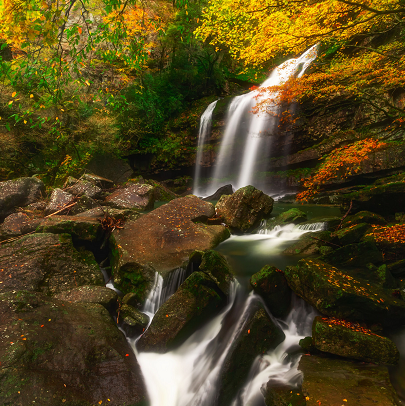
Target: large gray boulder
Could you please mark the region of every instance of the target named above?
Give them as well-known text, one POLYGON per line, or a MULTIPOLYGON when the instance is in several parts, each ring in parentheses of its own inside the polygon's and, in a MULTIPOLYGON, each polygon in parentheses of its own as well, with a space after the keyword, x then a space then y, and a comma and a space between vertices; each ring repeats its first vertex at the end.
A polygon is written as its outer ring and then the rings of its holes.
POLYGON ((13 213, 15 208, 26 206, 42 198, 45 192, 45 187, 42 181, 34 177, 30 178, 28 177, 2 182, 0 182, 0 221, 9 215, 13 213))
POLYGON ((248 232, 257 227, 262 219, 269 216, 273 208, 273 199, 259 190, 252 186, 247 186, 237 190, 233 195, 223 195, 217 203, 215 207, 217 216, 222 217, 226 225, 235 231, 244 232, 248 232))
POLYGON ((130 182, 126 187, 117 190, 110 195, 105 199, 105 203, 115 208, 120 209, 133 209, 148 210, 153 209, 154 203, 154 187, 150 185, 133 183, 130 182))

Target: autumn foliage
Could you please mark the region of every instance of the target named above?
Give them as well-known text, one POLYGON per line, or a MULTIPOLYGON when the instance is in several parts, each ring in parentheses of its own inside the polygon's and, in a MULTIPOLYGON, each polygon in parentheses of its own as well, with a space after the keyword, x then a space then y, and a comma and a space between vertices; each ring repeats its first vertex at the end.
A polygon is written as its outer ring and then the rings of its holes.
POLYGON ((369 154, 385 146, 385 143, 371 138, 358 141, 350 145, 338 148, 332 151, 324 160, 315 174, 304 181, 305 191, 297 195, 297 200, 303 201, 307 201, 315 195, 323 184, 339 176, 341 178, 345 178, 354 174, 360 171, 362 162, 367 159, 369 154))

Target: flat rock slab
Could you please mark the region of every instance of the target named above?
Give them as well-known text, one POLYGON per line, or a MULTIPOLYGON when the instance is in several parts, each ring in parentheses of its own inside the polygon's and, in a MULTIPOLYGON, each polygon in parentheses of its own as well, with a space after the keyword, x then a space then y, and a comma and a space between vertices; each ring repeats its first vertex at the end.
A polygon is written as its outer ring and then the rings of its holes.
POLYGON ((195 196, 191 195, 173 200, 134 221, 129 221, 125 224, 123 229, 115 230, 110 240, 113 246, 112 255, 112 263, 115 283, 125 293, 137 290, 144 300, 148 290, 153 285, 155 271, 164 274, 181 266, 193 251, 211 249, 230 236, 230 232, 222 225, 207 225, 202 223, 215 214, 214 206, 210 203, 201 200, 195 196))
POLYGON ((42 181, 36 178, 27 178, 29 177, 0 182, 0 220, 2 220, 13 212, 14 208, 26 206, 40 199, 45 192, 45 187, 42 181))
POLYGON ((118 329, 105 308, 98 304, 69 303, 32 292, 18 291, 0 294, 0 395, 2 405, 24 406, 35 404, 43 406, 69 405, 82 406, 105 404, 118 406, 127 405, 135 405, 146 400, 146 390, 138 363, 124 336, 118 329))
POLYGON ((364 321, 372 324, 380 323, 386 326, 397 326, 405 324, 405 301, 394 296, 392 290, 379 287, 370 282, 318 260, 301 259, 295 267, 286 267, 285 274, 289 285, 293 291, 323 314, 353 321, 364 321))
POLYGON ((2 292, 18 290, 37 291, 50 295, 82 285, 104 285, 103 276, 91 252, 87 251, 78 252, 74 247, 70 235, 66 234, 33 234, 21 238, 13 242, 0 246, 0 288, 2 292))
POLYGON ((302 391, 306 398, 306 406, 317 406, 322 405, 333 406, 350 405, 373 406, 394 406, 399 405, 398 399, 394 389, 391 384, 387 367, 360 363, 360 362, 339 359, 323 358, 312 355, 303 355, 300 361, 298 369, 303 372, 304 378, 302 386, 302 391))

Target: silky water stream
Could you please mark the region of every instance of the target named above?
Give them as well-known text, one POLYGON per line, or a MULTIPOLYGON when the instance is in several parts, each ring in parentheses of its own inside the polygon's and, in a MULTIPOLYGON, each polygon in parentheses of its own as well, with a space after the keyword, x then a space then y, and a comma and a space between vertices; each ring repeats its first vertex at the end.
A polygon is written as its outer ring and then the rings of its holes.
MULTIPOLYGON (((215 406, 219 389, 221 369, 232 343, 244 329, 249 311, 261 298, 252 292, 248 292, 247 285, 251 275, 259 271, 264 264, 272 264, 282 269, 297 262, 297 257, 291 258, 282 254, 283 250, 294 242, 303 234, 309 232, 308 227, 289 225, 268 230, 261 226, 254 234, 232 237, 218 246, 217 250, 227 256, 236 274, 236 280, 232 287, 228 305, 222 312, 195 333, 177 349, 163 354, 136 351, 136 338, 131 343, 143 373, 149 396, 151 406, 215 406)), ((240 388, 231 405, 219 406, 260 406, 265 405, 260 388, 270 380, 293 386, 300 385, 301 375, 297 368, 300 357, 297 353, 299 339, 311 334, 311 325, 316 312, 299 298, 294 297, 290 314, 285 320, 274 319, 284 331, 286 338, 274 351, 258 356, 252 366, 244 387, 240 388)), ((155 285, 144 308, 144 312, 152 316, 181 282, 185 272, 180 270, 174 274, 172 283, 166 283, 166 293, 164 292, 163 281, 160 276, 156 276, 155 285)), ((324 223, 317 223, 310 231, 323 230, 324 223)), ((329 208, 330 215, 334 215, 333 208, 329 208)))

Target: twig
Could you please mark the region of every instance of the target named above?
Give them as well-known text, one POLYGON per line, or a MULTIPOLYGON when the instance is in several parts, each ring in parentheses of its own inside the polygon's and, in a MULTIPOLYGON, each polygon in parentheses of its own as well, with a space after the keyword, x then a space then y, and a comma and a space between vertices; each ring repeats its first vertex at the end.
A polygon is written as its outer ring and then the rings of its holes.
POLYGON ((29 235, 35 233, 35 231, 33 231, 31 232, 17 236, 6 240, 1 241, 0 244, 1 245, 3 243, 11 242, 19 239, 27 235, 29 235))
POLYGON ((340 229, 343 223, 343 222, 350 212, 352 208, 353 203, 353 199, 352 201, 351 199, 349 208, 348 210, 344 216, 343 217, 340 224, 339 225, 336 230, 336 231, 340 229))
POLYGON ((75 202, 71 204, 63 207, 63 208, 51 214, 44 217, 44 218, 48 218, 61 212, 68 208, 69 208, 77 204, 77 202, 75 202))

